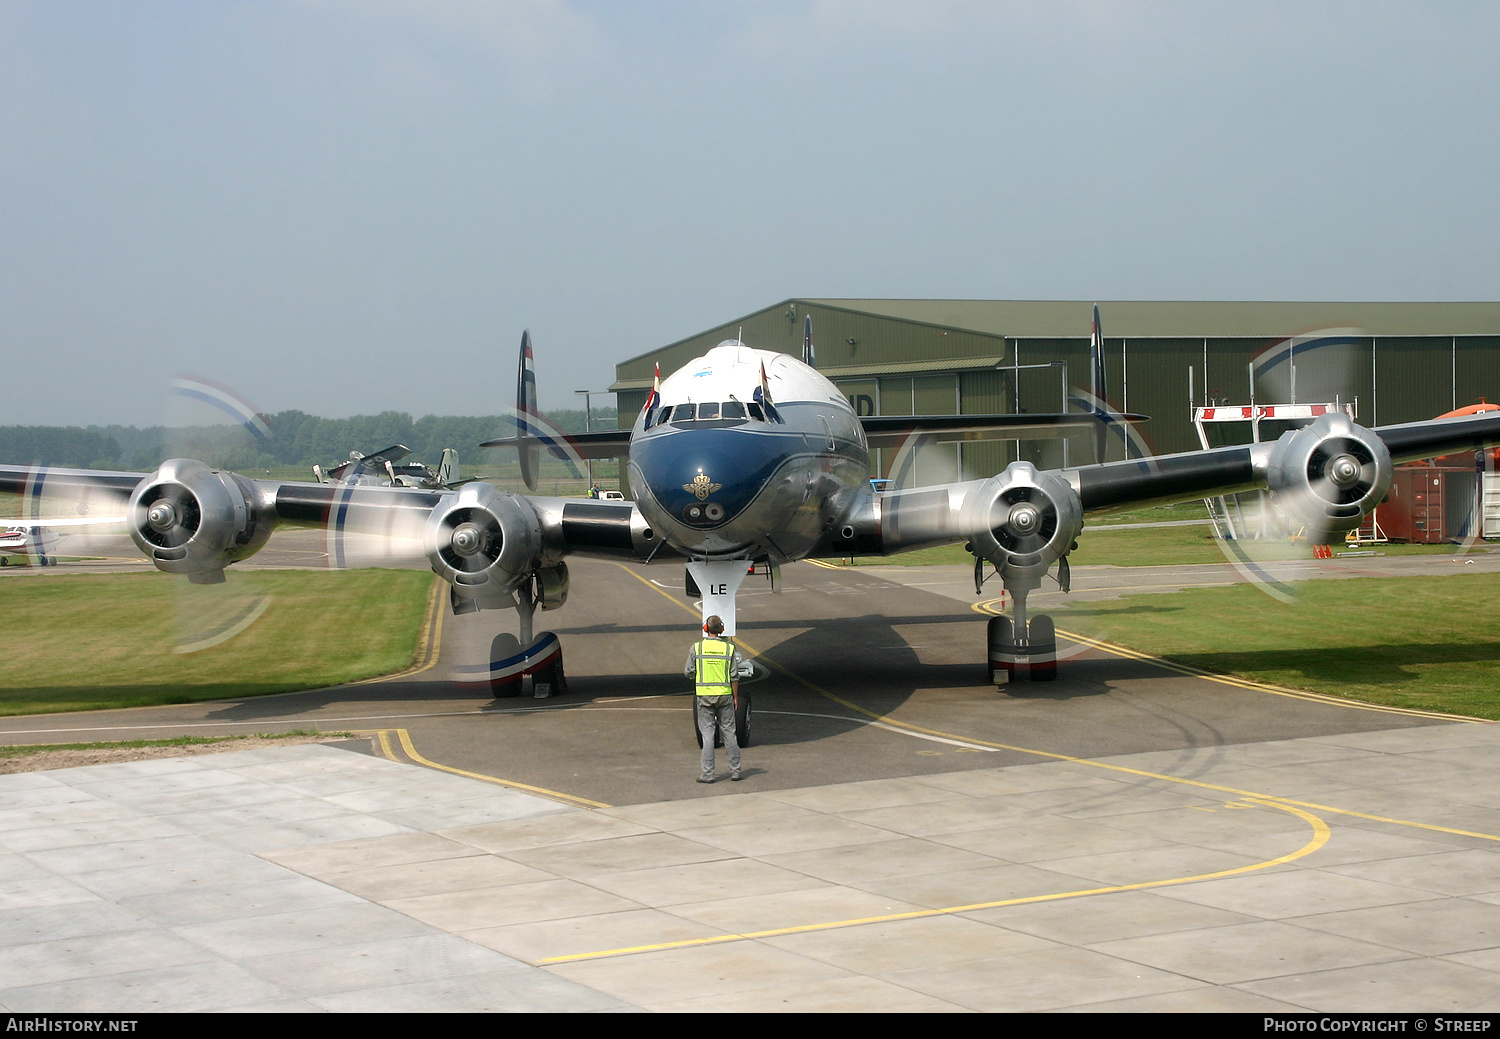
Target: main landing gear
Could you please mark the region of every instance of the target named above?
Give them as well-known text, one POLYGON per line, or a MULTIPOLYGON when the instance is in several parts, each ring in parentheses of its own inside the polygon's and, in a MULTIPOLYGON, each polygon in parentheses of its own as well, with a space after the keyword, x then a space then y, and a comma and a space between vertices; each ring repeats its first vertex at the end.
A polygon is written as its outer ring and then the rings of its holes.
POLYGON ((1019 630, 1010 616, 998 616, 990 618, 987 631, 989 679, 995 685, 1011 680, 1054 681, 1057 676, 1057 646, 1054 623, 1048 615, 1036 615, 1019 630))
MULTIPOLYGON (((987 626, 988 673, 991 683, 997 685, 1012 680, 1055 681, 1057 676, 1057 643, 1054 623, 1048 615, 1027 616, 1026 598, 1032 588, 1016 581, 1017 586, 1006 589, 1013 595, 1013 614, 991 617, 987 626)), ((1060 584, 1066 592, 1069 584, 1065 558, 1060 571, 1060 584)), ((976 561, 975 576, 976 594, 982 589, 981 562, 976 561)))
MULTIPOLYGON (((460 682, 486 684, 495 698, 531 697, 540 698, 566 694, 567 688, 560 638, 552 631, 533 632, 534 609, 544 600, 537 580, 529 579, 517 589, 514 596, 519 622, 519 635, 503 631, 490 637, 482 624, 477 632, 457 633, 466 662, 457 666, 460 682), (482 632, 482 642, 475 644, 482 632)), ((459 608, 460 600, 455 596, 455 615, 477 617, 479 610, 459 608)))

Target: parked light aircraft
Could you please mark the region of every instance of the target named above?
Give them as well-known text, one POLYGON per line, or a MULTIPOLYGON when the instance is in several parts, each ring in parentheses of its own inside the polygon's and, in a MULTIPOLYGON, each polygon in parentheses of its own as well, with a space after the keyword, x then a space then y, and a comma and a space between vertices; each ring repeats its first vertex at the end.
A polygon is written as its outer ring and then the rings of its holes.
POLYGON ((531 636, 533 609, 563 606, 569 591, 567 556, 586 555, 654 563, 684 560, 702 594, 702 613, 720 615, 734 632, 735 596, 750 564, 772 573, 795 559, 889 554, 940 543, 966 543, 973 554, 976 586, 997 575, 1014 603, 1012 614, 992 619, 988 633, 989 667, 1043 680, 1056 675, 1051 619, 1027 615, 1027 597, 1051 572, 1068 588, 1067 559, 1091 514, 1144 503, 1178 501, 1266 486, 1303 526, 1330 534, 1353 528, 1387 492, 1394 462, 1477 449, 1500 442, 1500 415, 1494 413, 1366 429, 1341 414, 1326 415, 1276 441, 1043 471, 1022 460, 987 478, 884 492, 870 487, 870 451, 916 432, 941 440, 1053 436, 1093 429, 1100 421, 1140 418, 1089 413, 1007 416, 859 417, 835 386, 804 360, 729 340, 659 382, 630 430, 571 435, 561 444, 538 423, 530 335, 524 335, 517 398, 520 435, 500 442, 519 451, 523 473, 533 487, 539 450, 585 457, 627 456, 634 503, 511 494, 482 481, 447 490, 258 481, 187 459, 170 459, 152 474, 0 467, 0 491, 45 486, 52 497, 110 500, 122 506, 131 538, 157 568, 202 584, 223 581, 225 568, 258 552, 279 523, 324 526, 332 536, 359 535, 389 549, 334 562, 382 562, 413 551, 449 584, 452 610, 518 609, 521 653, 488 666, 497 680, 558 659, 556 635, 531 636))
POLYGON ((86 527, 98 532, 105 527, 122 528, 123 520, 117 517, 47 519, 44 524, 26 521, 9 525, 0 530, 0 566, 8 566, 13 555, 35 560, 35 565, 44 567, 57 565, 59 551, 65 537, 86 527))
POLYGON ((325 470, 319 465, 313 465, 313 473, 319 483, 346 483, 367 486, 392 486, 434 489, 446 489, 464 482, 458 478, 457 452, 451 448, 444 449, 437 469, 419 462, 403 462, 412 450, 399 444, 368 455, 351 450, 349 459, 325 470))
POLYGON ((14 554, 35 559, 37 564, 44 567, 56 564, 56 549, 59 538, 57 532, 48 527, 34 526, 8 526, 0 535, 0 566, 9 565, 9 557, 14 554))

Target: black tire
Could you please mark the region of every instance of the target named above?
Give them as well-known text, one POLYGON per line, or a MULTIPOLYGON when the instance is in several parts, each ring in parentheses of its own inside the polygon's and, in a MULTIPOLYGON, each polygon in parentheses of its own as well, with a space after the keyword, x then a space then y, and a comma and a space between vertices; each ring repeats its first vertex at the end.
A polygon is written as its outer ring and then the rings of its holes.
MULTIPOLYGON (((509 633, 499 633, 492 642, 490 661, 502 660, 515 656, 521 652, 521 646, 517 636, 509 633)), ((510 681, 504 683, 491 678, 491 692, 497 698, 513 698, 519 696, 522 690, 523 680, 518 676, 510 681)))
POLYGON ((1000 654, 1013 655, 1015 651, 1015 644, 1013 624, 1011 618, 1002 615, 992 617, 987 624, 987 654, 986 667, 988 678, 991 684, 996 684, 997 674, 1002 670, 1011 671, 993 663, 995 657, 1000 654))
POLYGON ((742 690, 738 696, 738 704, 735 711, 736 741, 739 747, 745 748, 750 746, 751 727, 751 696, 749 692, 742 690))
POLYGON ((1029 625, 1030 676, 1032 681, 1055 681, 1057 676, 1057 646, 1054 622, 1048 615, 1038 615, 1031 619, 1029 625))

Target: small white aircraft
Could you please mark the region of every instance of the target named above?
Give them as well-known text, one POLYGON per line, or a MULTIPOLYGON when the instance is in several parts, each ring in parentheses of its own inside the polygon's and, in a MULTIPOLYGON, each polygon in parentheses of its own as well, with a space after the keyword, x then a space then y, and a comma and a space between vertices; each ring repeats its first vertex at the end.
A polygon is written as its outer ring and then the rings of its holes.
POLYGON ((39 566, 56 565, 56 547, 60 536, 52 528, 38 525, 13 525, 0 532, 0 566, 9 566, 12 554, 34 559, 39 566))

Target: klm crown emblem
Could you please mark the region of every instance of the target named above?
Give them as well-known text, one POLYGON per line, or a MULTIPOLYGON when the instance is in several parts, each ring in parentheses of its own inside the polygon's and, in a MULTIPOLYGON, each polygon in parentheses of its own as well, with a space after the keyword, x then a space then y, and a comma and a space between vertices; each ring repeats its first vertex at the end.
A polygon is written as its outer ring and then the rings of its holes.
POLYGON ((710 494, 720 490, 722 485, 713 482, 700 470, 698 475, 690 483, 682 485, 684 490, 693 493, 699 501, 706 500, 710 494))

